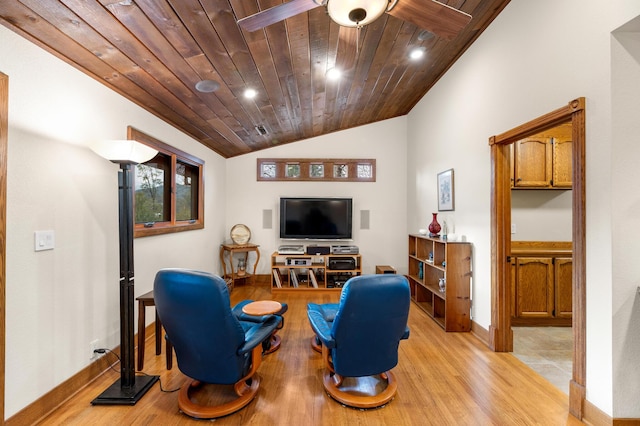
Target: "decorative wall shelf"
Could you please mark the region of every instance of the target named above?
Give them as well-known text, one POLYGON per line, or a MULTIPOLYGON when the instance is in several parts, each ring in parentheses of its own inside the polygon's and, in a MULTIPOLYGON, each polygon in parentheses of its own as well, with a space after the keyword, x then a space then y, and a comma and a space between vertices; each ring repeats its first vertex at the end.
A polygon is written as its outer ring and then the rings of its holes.
POLYGON ((257 158, 257 181, 335 181, 358 182, 376 182, 376 159, 321 159, 299 158, 257 158))

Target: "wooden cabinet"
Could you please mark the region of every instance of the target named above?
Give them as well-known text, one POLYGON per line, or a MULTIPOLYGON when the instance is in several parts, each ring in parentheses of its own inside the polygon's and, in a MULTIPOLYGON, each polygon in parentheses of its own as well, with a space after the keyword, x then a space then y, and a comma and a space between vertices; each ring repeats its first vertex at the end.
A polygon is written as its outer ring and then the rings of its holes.
POLYGON ((562 318, 572 318, 572 287, 573 283, 572 278, 572 257, 555 257, 554 262, 555 301, 555 317, 562 318))
POLYGON ((544 188, 549 187, 552 177, 552 147, 550 138, 534 136, 515 142, 513 146, 514 170, 514 175, 515 179, 513 183, 513 188, 544 188))
POLYGON ((556 188, 572 188, 572 180, 573 172, 572 155, 573 145, 571 137, 553 137, 553 166, 552 185, 556 188))
POLYGON ((512 170, 511 181, 513 189, 570 189, 572 185, 572 139, 570 126, 563 125, 515 142, 511 147, 512 170))
POLYGON ((334 254, 318 256, 308 255, 285 255, 274 252, 271 257, 271 292, 308 290, 312 291, 325 290, 341 290, 344 284, 350 277, 362 274, 362 260, 360 254, 334 254))
POLYGON ((513 325, 571 325, 572 309, 572 270, 571 243, 561 242, 512 242, 512 254, 511 258, 512 272, 512 307, 511 312, 513 325))
POLYGON ((466 242, 451 242, 420 235, 409 235, 408 244, 408 278, 413 302, 430 316, 446 331, 470 331, 471 325, 470 315, 471 303, 470 287, 471 283, 471 244, 466 242), (444 280, 444 289, 440 288, 439 284, 440 280, 444 280))
POLYGON ((518 257, 514 259, 516 271, 515 270, 516 317, 523 318, 552 318, 554 314, 554 280, 552 258, 518 257))

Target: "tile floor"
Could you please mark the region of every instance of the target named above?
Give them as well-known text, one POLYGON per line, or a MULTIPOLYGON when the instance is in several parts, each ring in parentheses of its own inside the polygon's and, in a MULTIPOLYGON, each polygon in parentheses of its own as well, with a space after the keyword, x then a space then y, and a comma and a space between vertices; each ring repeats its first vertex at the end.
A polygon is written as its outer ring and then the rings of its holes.
POLYGON ((513 355, 565 393, 569 394, 569 382, 572 376, 572 327, 513 327, 514 345, 513 355))

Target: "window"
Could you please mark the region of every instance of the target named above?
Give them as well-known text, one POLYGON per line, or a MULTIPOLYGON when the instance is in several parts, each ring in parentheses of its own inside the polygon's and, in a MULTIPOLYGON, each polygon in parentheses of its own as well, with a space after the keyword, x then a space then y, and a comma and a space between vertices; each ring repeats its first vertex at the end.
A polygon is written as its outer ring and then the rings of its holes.
POLYGON ((286 172, 285 176, 288 178, 299 178, 300 176, 300 164, 298 163, 287 163, 286 168, 286 172))
POLYGON ((261 164, 261 177, 269 179, 272 179, 276 177, 276 164, 274 163, 265 163, 261 164))
POLYGON ((145 163, 136 165, 135 170, 134 203, 135 237, 139 237, 197 229, 202 229, 204 225, 203 172, 203 161, 168 145, 129 126, 128 131, 128 138, 152 147, 158 150, 158 154, 152 159, 145 163))
POLYGON ((364 163, 366 164, 358 164, 357 167, 357 177, 361 179, 365 179, 372 178, 373 176, 373 168, 372 164, 368 163, 364 163))
POLYGON ((257 158, 257 181, 334 181, 357 182, 376 182, 376 159, 339 159, 295 158, 257 158))
POLYGON ((324 164, 320 163, 313 163, 311 164, 310 165, 309 176, 313 178, 324 178, 324 164))
POLYGON ((348 165, 346 164, 334 164, 334 169, 333 167, 334 172, 334 176, 332 177, 339 179, 344 178, 348 178, 348 165))

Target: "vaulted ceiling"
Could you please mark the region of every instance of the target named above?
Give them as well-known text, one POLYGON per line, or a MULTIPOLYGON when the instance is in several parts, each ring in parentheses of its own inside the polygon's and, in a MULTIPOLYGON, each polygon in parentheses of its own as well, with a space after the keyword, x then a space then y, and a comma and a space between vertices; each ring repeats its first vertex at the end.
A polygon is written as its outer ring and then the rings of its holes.
MULTIPOLYGON (((0 5, 0 23, 56 55, 192 137, 226 158, 407 114, 412 108, 505 7, 509 0, 453 0, 441 2, 471 15, 471 21, 451 40, 424 30, 411 23, 386 14, 358 30, 341 27, 330 19, 324 7, 317 7, 253 32, 241 29, 237 20, 284 3, 280 0, 1 0, 0 5), (329 81, 324 74, 335 65, 347 69, 340 80, 329 81), (220 86, 214 92, 200 92, 195 85, 202 80, 218 82, 220 86), (426 54, 420 60, 410 60, 409 51, 420 46, 426 54), (245 98, 244 93, 249 87, 257 93, 253 99, 245 98)), ((415 3, 433 0, 410 0, 415 3)))

